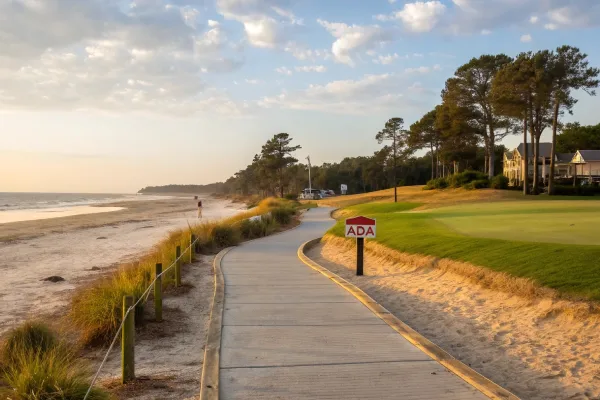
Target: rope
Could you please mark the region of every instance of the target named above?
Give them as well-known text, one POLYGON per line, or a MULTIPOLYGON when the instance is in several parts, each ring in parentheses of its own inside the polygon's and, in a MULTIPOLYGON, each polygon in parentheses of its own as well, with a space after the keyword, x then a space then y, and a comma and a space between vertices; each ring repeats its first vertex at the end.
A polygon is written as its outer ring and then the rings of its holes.
POLYGON ((135 303, 127 309, 115 335, 98 369, 95 374, 93 379, 83 399, 83 400, 87 400, 90 393, 97 380, 100 373, 108 358, 108 357, 117 341, 119 335, 123 328, 125 322, 130 313, 144 298, 146 296, 145 302, 149 296, 150 292, 158 278, 163 276, 168 271, 176 265, 180 259, 182 259, 187 251, 192 249, 193 247, 199 239, 199 237, 193 242, 192 242, 170 266, 157 275, 135 303))

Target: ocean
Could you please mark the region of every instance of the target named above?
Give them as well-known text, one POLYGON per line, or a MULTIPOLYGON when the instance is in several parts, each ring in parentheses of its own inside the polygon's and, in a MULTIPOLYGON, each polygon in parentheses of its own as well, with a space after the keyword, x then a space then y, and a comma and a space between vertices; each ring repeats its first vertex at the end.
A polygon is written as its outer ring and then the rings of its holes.
MULTIPOLYGON (((36 210, 48 208, 57 208, 110 203, 120 201, 133 200, 137 200, 141 199, 142 195, 130 194, 98 194, 76 193, 36 193, 0 192, 0 212, 4 211, 21 210, 36 210)), ((149 196, 143 196, 143 199, 148 199, 149 196)))

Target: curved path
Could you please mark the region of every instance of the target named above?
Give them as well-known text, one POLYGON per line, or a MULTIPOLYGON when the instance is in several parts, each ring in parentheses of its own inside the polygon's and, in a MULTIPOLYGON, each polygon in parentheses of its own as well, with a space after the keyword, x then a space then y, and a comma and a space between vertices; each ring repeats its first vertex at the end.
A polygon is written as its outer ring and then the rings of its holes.
POLYGON ((305 265, 297 257, 297 250, 302 243, 320 236, 334 223, 329 217, 330 209, 318 208, 309 211, 298 228, 281 234, 244 244, 228 252, 221 264, 225 282, 225 301, 223 319, 219 381, 220 399, 433 399, 454 400, 487 399, 484 395, 442 366, 406 340, 343 288, 305 265))

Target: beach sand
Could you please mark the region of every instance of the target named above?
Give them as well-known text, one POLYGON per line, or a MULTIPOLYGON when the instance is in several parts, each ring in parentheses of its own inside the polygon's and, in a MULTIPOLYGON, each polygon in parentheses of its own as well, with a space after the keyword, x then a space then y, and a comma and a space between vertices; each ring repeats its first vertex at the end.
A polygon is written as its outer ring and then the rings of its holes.
MULTIPOLYGON (((78 215, 69 217, 0 224, 0 302, 11 306, 0 309, 0 334, 26 319, 63 313, 74 289, 123 262, 133 260, 158 242, 171 230, 187 227, 188 223, 196 223, 196 201, 190 196, 186 198, 111 203, 103 207, 125 207, 125 210, 95 214, 78 215), (41 280, 51 276, 60 276, 66 281, 54 283, 41 280)), ((241 204, 233 204, 228 201, 203 198, 205 219, 217 219, 233 215, 245 207, 241 204)))
POLYGON ((358 286, 400 319, 458 359, 523 399, 533 400, 600 399, 600 322, 597 316, 577 317, 559 310, 585 308, 585 304, 549 299, 528 299, 483 288, 470 282, 464 277, 428 266, 416 267, 403 266, 365 253, 365 277, 355 276, 356 252, 329 242, 311 250, 308 255, 322 265, 358 286))

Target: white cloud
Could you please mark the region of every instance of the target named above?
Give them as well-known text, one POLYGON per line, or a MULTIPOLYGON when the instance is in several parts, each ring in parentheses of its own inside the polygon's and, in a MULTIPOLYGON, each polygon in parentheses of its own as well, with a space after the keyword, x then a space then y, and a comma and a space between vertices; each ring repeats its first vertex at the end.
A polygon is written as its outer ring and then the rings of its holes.
POLYGON ((248 84, 253 85, 257 85, 263 83, 261 80, 255 79, 245 79, 245 82, 248 84))
POLYGON ((258 105, 264 108, 281 108, 299 110, 311 110, 349 114, 364 114, 379 111, 422 106, 419 101, 431 101, 424 98, 415 99, 404 96, 403 92, 408 91, 408 86, 402 77, 392 74, 382 74, 380 75, 366 75, 360 79, 354 80, 339 80, 330 82, 324 85, 309 85, 306 89, 294 92, 284 91, 277 96, 265 97, 259 101, 258 105))
POLYGON ((400 58, 398 54, 394 53, 395 54, 389 54, 384 56, 379 54, 378 58, 372 61, 376 64, 380 64, 387 65, 392 63, 400 58))
POLYGON ((435 71, 440 71, 442 67, 438 64, 437 64, 431 67, 427 66, 423 66, 412 68, 407 68, 403 71, 407 74, 413 74, 417 73, 420 74, 424 74, 429 73, 435 71))
POLYGON ((321 59, 328 59, 332 56, 329 51, 325 49, 310 49, 305 46, 299 44, 295 42, 291 41, 286 44, 284 51, 291 54, 297 59, 303 61, 315 61, 321 59))
POLYGON ((383 21, 396 20, 401 21, 406 29, 413 32, 427 32, 432 30, 438 23, 440 19, 445 13, 447 8, 444 4, 436 0, 426 2, 420 1, 405 4, 402 10, 394 12, 392 15, 378 15, 376 18, 383 21))
POLYGON ((492 31, 487 29, 483 29, 481 32, 482 35, 489 35, 493 32, 492 31))
POLYGON ((216 0, 216 5, 217 11, 223 15, 226 19, 234 20, 243 24, 245 33, 249 43, 253 46, 264 48, 274 48, 282 46, 287 42, 290 32, 295 26, 302 25, 302 20, 296 18, 293 13, 284 7, 290 2, 287 0, 216 0))
POLYGON ((531 16, 529 21, 530 21, 531 24, 535 24, 539 21, 539 17, 534 15, 535 16, 531 16))
POLYGON ((120 111, 148 111, 183 115, 205 111, 209 108, 235 113, 239 106, 224 93, 209 86, 200 77, 207 71, 228 71, 240 66, 243 61, 238 53, 230 49, 230 40, 216 21, 199 22, 200 12, 193 6, 194 0, 177 2, 180 7, 157 0, 135 0, 127 11, 123 11, 116 0, 91 0, 74 2, 70 0, 15 0, 0 3, 0 101, 3 109, 98 109, 120 111))
POLYGON ((393 35, 391 31, 376 25, 363 26, 359 25, 348 25, 344 23, 334 23, 318 19, 318 22, 336 39, 332 45, 331 51, 335 60, 340 63, 354 65, 353 55, 358 52, 366 52, 375 48, 380 47, 393 39, 393 35))
POLYGON ((532 41, 532 36, 529 34, 525 34, 521 36, 520 41, 524 43, 527 43, 532 41))
POLYGON ((292 71, 286 67, 279 67, 275 69, 276 72, 283 75, 288 75, 288 76, 292 75, 292 71))
POLYGON ((326 67, 322 65, 318 65, 314 66, 298 66, 294 69, 298 72, 315 72, 322 73, 327 71, 326 67))

